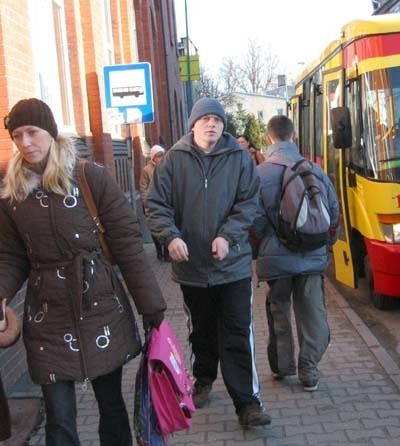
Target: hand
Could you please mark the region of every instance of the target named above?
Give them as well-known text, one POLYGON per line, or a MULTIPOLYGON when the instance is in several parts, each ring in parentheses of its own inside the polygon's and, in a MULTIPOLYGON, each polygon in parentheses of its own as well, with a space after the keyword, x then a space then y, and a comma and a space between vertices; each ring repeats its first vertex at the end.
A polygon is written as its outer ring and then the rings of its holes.
POLYGON ((180 238, 175 238, 169 243, 168 248, 170 259, 176 262, 181 262, 190 260, 189 259, 189 255, 187 246, 185 242, 180 238))
POLYGON ((229 251, 229 243, 225 238, 221 237, 216 237, 213 241, 211 246, 213 258, 216 260, 222 260, 228 255, 229 251))
POLYGON ((19 340, 21 329, 21 322, 19 317, 15 310, 8 306, 6 306, 6 299, 1 299, 0 306, 1 309, 0 314, 0 348, 3 348, 11 346, 19 340))
POLYGON ((142 317, 143 323, 143 327, 144 331, 147 331, 152 328, 159 328, 159 327, 162 322, 164 318, 164 311, 160 311, 155 313, 149 314, 143 314, 142 317))
POLYGON ((6 310, 6 306, 7 298, 6 300, 5 298, 1 300, 0 322, 0 332, 4 332, 7 328, 8 324, 7 325, 6 310))

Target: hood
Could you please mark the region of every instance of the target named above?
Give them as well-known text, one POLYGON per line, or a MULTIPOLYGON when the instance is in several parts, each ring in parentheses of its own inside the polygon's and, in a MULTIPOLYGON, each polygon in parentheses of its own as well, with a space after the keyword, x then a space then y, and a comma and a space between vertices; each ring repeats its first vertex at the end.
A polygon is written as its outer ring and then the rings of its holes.
MULTIPOLYGON (((239 143, 237 141, 230 133, 224 132, 221 136, 217 143, 215 147, 209 155, 211 156, 216 154, 220 154, 225 152, 243 150, 239 143)), ((180 150, 192 152, 194 150, 199 150, 194 143, 192 133, 184 135, 180 140, 178 140, 175 144, 170 150, 180 150)))
POLYGON ((285 158, 291 161, 301 158, 301 156, 295 143, 291 141, 282 141, 273 144, 269 146, 266 152, 265 157, 265 161, 273 161, 274 157, 285 158))

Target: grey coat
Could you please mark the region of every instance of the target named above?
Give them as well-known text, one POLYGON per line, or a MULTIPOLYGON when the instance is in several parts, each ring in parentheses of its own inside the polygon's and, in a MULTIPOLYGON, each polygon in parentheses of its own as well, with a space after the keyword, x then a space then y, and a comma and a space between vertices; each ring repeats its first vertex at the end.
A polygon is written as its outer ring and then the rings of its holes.
MULTIPOLYGON (((130 304, 112 266, 102 254, 94 224, 77 183, 71 196, 63 196, 41 189, 40 184, 23 202, 11 202, 4 199, 0 200, 0 296, 11 300, 28 278, 24 310, 23 337, 27 352, 29 370, 33 381, 39 384, 68 380, 81 381, 109 373, 139 353, 141 345, 139 333, 130 304)), ((163 310, 166 306, 143 249, 138 221, 120 188, 104 168, 92 163, 86 163, 86 176, 97 206, 100 219, 106 230, 106 238, 113 257, 117 261, 130 293, 140 314, 150 314, 163 310)))
POLYGON ((173 279, 178 282, 192 286, 204 287, 227 283, 252 276, 251 263, 251 250, 248 239, 248 230, 256 214, 259 190, 259 178, 253 162, 247 152, 242 149, 232 135, 224 133, 211 153, 206 155, 210 160, 207 172, 198 151, 194 146, 191 134, 184 136, 170 149, 155 171, 147 202, 148 210, 148 222, 153 235, 162 243, 168 245, 173 238, 182 238, 188 246, 189 254, 189 262, 172 263, 173 279), (229 241, 230 248, 228 256, 222 261, 213 260, 211 249, 212 242, 218 235, 229 241))
MULTIPOLYGON (((255 221, 254 225, 258 236, 262 239, 259 249, 256 268, 259 281, 263 281, 301 274, 319 273, 325 271, 328 261, 328 245, 316 250, 303 253, 291 251, 280 242, 270 222, 276 220, 277 206, 279 198, 281 181, 284 167, 267 162, 269 157, 284 157, 296 162, 302 158, 295 144, 291 142, 286 141, 271 145, 266 154, 266 161, 257 167, 261 178, 261 214, 255 221)), ((314 163, 313 167, 317 174, 322 179, 327 191, 331 224, 331 236, 330 245, 334 242, 338 236, 339 206, 335 190, 330 180, 318 164, 314 163)))

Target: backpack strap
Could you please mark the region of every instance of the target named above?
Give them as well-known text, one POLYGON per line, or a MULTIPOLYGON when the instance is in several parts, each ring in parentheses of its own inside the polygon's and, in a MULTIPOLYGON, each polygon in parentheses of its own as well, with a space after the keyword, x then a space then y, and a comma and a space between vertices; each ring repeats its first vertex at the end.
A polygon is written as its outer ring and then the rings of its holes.
POLYGON ((77 175, 79 184, 81 188, 82 194, 87 206, 89 212, 97 228, 99 241, 104 254, 107 259, 113 264, 112 256, 104 236, 105 229, 100 220, 98 216, 98 211, 90 188, 85 174, 85 168, 86 160, 79 160, 77 168, 77 175))

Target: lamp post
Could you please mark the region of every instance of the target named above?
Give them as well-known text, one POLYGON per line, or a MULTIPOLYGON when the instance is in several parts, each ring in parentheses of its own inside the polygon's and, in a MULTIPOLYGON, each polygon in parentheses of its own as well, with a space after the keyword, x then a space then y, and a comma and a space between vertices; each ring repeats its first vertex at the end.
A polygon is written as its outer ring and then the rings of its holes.
POLYGON ((186 47, 187 55, 186 53, 187 69, 187 74, 188 78, 186 86, 187 100, 187 111, 189 115, 192 107, 192 89, 190 63, 190 57, 189 34, 188 20, 187 5, 187 0, 185 0, 185 13, 186 35, 186 47))

